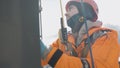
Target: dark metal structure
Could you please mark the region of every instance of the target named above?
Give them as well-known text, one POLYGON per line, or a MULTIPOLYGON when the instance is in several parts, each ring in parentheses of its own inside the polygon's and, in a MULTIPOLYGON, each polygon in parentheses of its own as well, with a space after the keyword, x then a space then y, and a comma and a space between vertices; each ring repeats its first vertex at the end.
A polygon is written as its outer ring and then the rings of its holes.
POLYGON ((0 0, 0 68, 41 68, 40 63, 40 53, 39 32, 39 0, 0 0))

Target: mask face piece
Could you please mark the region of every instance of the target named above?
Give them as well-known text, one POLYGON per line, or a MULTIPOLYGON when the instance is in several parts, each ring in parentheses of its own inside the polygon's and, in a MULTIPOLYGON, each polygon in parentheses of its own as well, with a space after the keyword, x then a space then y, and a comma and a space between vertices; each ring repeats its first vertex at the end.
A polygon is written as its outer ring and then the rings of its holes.
POLYGON ((67 19, 67 25, 71 28, 73 33, 78 32, 82 26, 83 24, 84 23, 79 21, 81 17, 84 17, 78 13, 78 14, 73 15, 68 21, 67 19))
POLYGON ((69 19, 67 21, 67 25, 72 29, 73 29, 76 23, 79 22, 79 18, 82 16, 80 14, 76 14, 74 15, 69 19))

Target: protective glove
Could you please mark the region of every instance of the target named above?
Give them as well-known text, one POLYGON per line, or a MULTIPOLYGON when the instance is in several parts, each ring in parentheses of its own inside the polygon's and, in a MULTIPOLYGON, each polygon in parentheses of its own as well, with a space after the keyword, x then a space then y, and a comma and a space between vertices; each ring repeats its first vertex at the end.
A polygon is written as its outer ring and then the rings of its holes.
POLYGON ((40 40, 40 47, 41 45, 40 53, 41 57, 43 60, 46 59, 46 58, 48 54, 52 49, 52 47, 47 48, 45 44, 40 40))
POLYGON ((63 43, 65 45, 65 48, 66 48, 66 52, 65 52, 67 55, 74 55, 74 56, 77 56, 76 52, 74 50, 72 46, 72 43, 71 43, 68 40, 67 32, 66 29, 63 29, 63 31, 62 31, 62 29, 59 29, 59 33, 58 34, 59 34, 59 38, 62 44, 63 43), (63 33, 62 33, 63 32, 63 33))
POLYGON ((59 32, 58 33, 60 42, 65 45, 65 50, 67 51, 68 50, 67 43, 67 32, 66 28, 62 28, 64 29, 59 29, 59 32))
POLYGON ((41 45, 40 54, 43 55, 45 51, 46 49, 47 51, 47 48, 44 43, 40 40, 40 47, 41 45))
POLYGON ((59 34, 58 32, 61 43, 66 44, 68 39, 67 34, 67 29, 66 28, 60 29, 59 30, 59 34))

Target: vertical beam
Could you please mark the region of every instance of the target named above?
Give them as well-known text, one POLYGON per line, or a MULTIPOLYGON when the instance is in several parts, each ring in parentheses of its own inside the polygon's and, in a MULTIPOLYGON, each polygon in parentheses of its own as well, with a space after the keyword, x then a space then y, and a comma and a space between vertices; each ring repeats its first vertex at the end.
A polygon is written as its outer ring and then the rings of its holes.
POLYGON ((40 68, 40 53, 39 36, 39 18, 38 9, 39 5, 38 4, 38 0, 0 0, 0 68, 40 68))

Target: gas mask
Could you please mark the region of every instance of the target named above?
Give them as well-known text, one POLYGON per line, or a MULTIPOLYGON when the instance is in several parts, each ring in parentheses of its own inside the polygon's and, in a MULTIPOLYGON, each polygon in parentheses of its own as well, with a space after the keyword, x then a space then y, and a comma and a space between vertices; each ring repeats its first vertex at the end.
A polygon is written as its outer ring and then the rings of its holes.
POLYGON ((83 16, 81 15, 79 13, 74 15, 69 19, 67 20, 67 24, 72 30, 72 32, 80 31, 79 30, 81 27, 83 23, 83 22, 80 21, 80 18, 83 16))

